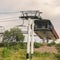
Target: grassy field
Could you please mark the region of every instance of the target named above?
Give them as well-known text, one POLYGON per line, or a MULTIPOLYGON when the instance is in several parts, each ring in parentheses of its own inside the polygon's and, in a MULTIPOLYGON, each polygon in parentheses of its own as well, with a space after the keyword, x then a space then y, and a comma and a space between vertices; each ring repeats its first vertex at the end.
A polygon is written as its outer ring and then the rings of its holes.
MULTIPOLYGON (((40 44, 35 44, 35 49, 39 49, 34 51, 33 60, 60 60, 60 44, 52 45, 52 46, 49 45, 49 46, 45 46, 45 47, 43 45, 40 45, 40 44), (52 51, 53 50, 54 51, 55 49, 57 49, 58 53, 56 54, 56 53, 50 53, 50 51, 52 51), (41 53, 41 49, 42 51, 46 50, 45 52, 41 53), (48 53, 47 50, 50 50, 48 53), (53 48, 56 47, 56 48, 53 48), (42 49, 43 48, 43 49, 42 49), (47 49, 47 50, 46 49, 47 49), (50 49, 51 49, 51 50, 50 49)), ((26 44, 23 45, 24 48, 21 47, 18 43, 17 45, 7 46, 5 48, 4 46, 0 47, 0 60, 26 60, 26 44)))
POLYGON ((6 48, 0 48, 0 60, 26 60, 25 55, 27 54, 25 53, 26 51, 22 49, 16 50, 8 50, 10 49, 6 50, 6 48), (4 51, 4 49, 5 49, 5 50, 4 51))
POLYGON ((34 56, 34 60, 54 60, 52 59, 56 60, 57 60, 57 59, 54 54, 48 53, 44 52, 46 53, 43 53, 35 52, 34 56))
MULTIPOLYGON (((26 60, 26 50, 24 49, 19 49, 17 50, 5 48, 0 48, 0 60, 26 60)), ((34 55, 33 60, 57 60, 57 59, 54 54, 48 53, 40 53, 35 51, 34 55)))

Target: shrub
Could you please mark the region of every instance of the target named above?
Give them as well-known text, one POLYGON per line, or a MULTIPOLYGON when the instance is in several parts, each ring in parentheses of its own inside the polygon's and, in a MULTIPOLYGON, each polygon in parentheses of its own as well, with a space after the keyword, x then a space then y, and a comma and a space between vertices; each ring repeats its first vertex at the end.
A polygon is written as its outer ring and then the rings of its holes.
POLYGON ((6 48, 5 47, 2 51, 2 57, 4 57, 5 58, 10 56, 11 54, 10 50, 6 48))
POLYGON ((20 44, 20 48, 22 49, 26 49, 27 47, 27 43, 22 43, 24 44, 20 44))
POLYGON ((55 43, 54 41, 50 43, 48 43, 48 46, 52 46, 56 44, 55 43))
POLYGON ((13 46, 14 51, 15 50, 19 50, 20 49, 20 45, 19 44, 15 44, 17 45, 13 46))
POLYGON ((4 47, 4 43, 0 43, 0 47, 4 47))
POLYGON ((60 52, 60 44, 56 44, 56 49, 57 47, 58 52, 60 52))
POLYGON ((1 42, 0 45, 0 47, 9 47, 9 43, 7 42, 1 42))
POLYGON ((60 54, 55 54, 55 57, 59 60, 60 60, 60 54))
POLYGON ((35 42, 34 45, 35 48, 39 48, 39 47, 43 46, 43 44, 35 42))
POLYGON ((40 52, 34 52, 34 56, 36 57, 40 57, 40 52))
POLYGON ((57 47, 60 47, 60 44, 56 44, 57 47))
POLYGON ((41 56, 46 57, 51 55, 51 53, 45 52, 41 54, 41 56))

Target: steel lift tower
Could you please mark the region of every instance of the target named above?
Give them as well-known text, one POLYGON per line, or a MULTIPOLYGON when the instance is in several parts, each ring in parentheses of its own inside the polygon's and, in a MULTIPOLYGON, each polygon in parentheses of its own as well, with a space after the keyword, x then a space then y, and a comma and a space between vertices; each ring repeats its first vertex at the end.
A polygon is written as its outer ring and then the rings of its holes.
POLYGON ((35 11, 21 11, 22 15, 20 18, 28 20, 28 33, 27 46, 27 50, 26 59, 29 60, 30 60, 30 55, 31 57, 31 60, 34 52, 34 20, 41 20, 40 14, 43 13, 38 11, 38 10, 35 11), (31 25, 30 20, 32 20, 32 24, 31 25), (32 28, 32 31, 29 30, 32 28), (32 36, 30 36, 31 34, 32 32, 32 36), (31 40, 31 44, 30 46, 30 42, 31 40), (30 54, 31 52, 31 55, 30 54))

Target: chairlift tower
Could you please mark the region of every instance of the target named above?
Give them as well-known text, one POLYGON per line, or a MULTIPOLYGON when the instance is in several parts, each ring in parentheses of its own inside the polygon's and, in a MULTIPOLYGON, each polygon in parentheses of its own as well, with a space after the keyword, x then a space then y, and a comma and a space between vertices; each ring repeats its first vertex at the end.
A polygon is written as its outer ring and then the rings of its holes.
POLYGON ((43 13, 37 10, 34 11, 20 11, 22 15, 20 18, 24 18, 24 19, 28 20, 28 31, 27 44, 27 50, 26 59, 29 60, 30 60, 30 53, 31 51, 31 59, 33 57, 34 49, 34 20, 39 20, 40 19, 41 20, 40 14, 43 13), (30 20, 32 20, 32 24, 31 25, 30 20), (31 47, 30 44, 30 40, 31 42, 31 47), (31 34, 32 32, 32 36, 30 36, 31 34), (31 27, 32 29, 30 32, 31 27), (31 49, 32 50, 30 50, 30 49, 31 49))

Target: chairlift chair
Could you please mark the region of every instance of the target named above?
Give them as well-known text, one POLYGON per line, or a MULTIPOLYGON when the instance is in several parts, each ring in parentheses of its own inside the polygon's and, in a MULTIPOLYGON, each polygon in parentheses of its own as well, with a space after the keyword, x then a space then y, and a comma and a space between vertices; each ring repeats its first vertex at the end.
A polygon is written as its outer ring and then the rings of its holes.
POLYGON ((42 19, 44 20, 35 20, 34 23, 35 23, 34 30, 37 35, 42 39, 45 37, 46 39, 50 39, 54 40, 59 39, 59 37, 55 30, 53 25, 50 20, 42 19))

